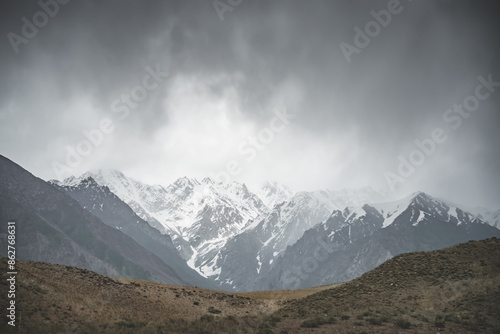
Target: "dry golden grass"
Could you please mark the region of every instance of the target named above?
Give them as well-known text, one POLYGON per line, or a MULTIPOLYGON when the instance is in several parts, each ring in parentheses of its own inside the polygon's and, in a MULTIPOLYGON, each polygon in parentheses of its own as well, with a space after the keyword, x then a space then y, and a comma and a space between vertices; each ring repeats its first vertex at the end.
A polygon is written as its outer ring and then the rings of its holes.
POLYGON ((344 283, 338 283, 336 284, 327 285, 297 290, 275 290, 261 291, 242 293, 236 293, 239 295, 245 297, 250 297, 257 300, 284 301, 295 299, 299 299, 318 292, 325 290, 334 288, 339 286, 344 283))
MULTIPOLYGON (((212 314, 219 317, 229 316, 238 317, 268 313, 274 310, 268 303, 233 294, 192 287, 173 286, 150 282, 106 277, 93 272, 76 268, 42 263, 17 261, 19 275, 17 284, 18 290, 17 301, 18 309, 27 327, 33 329, 30 325, 36 324, 36 328, 45 327, 49 332, 58 331, 75 330, 80 327, 101 326, 123 322, 128 323, 161 323, 168 319, 182 319, 188 321, 200 319, 203 315, 212 314), (211 313, 208 309, 212 307, 214 312, 219 311, 221 313, 211 313)), ((6 286, 4 277, 2 277, 2 287, 6 286)))
POLYGON ((275 332, 284 331, 291 333, 309 333, 313 329, 300 327, 305 321, 307 325, 318 325, 318 331, 333 332, 337 331, 342 332, 399 333, 404 329, 404 333, 472 333, 500 333, 500 239, 493 238, 488 240, 467 243, 439 251, 405 254, 396 257, 358 278, 333 289, 325 290, 298 300, 287 302, 274 314, 283 320, 276 325, 275 332), (334 324, 326 323, 332 318, 336 319, 334 324))

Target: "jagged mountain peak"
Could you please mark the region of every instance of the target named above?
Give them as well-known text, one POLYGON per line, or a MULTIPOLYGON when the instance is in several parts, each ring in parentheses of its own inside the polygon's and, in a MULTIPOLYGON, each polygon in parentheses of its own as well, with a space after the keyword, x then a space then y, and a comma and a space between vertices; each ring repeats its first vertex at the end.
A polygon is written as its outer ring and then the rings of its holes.
POLYGON ((436 199, 430 195, 422 191, 417 191, 413 193, 409 196, 411 197, 413 201, 428 201, 426 202, 432 201, 436 201, 436 199))
POLYGON ((96 183, 102 185, 106 185, 107 182, 116 182, 116 180, 121 180, 127 178, 121 171, 114 169, 95 169, 86 172, 77 177, 75 176, 70 176, 65 179, 61 181, 51 180, 48 182, 62 186, 75 186, 79 185, 82 181, 86 180, 91 179, 96 183))
POLYGON ((479 223, 484 223, 469 212, 462 209, 458 206, 450 202, 439 199, 419 190, 404 198, 393 202, 377 203, 373 205, 382 215, 384 218, 383 228, 387 227, 395 223, 404 221, 406 223, 415 226, 423 222, 444 221, 453 223, 458 225, 462 224, 479 223), (409 217, 402 219, 400 218, 407 213, 409 217))
POLYGON ((453 203, 446 201, 440 199, 421 191, 417 191, 410 195, 410 199, 409 206, 412 206, 427 209, 431 209, 436 207, 447 208, 456 207, 453 203))
POLYGON ((95 180, 92 176, 87 176, 87 177, 81 180, 79 184, 80 187, 100 187, 100 186, 95 180))
POLYGON ((116 169, 94 169, 96 170, 91 170, 81 175, 83 176, 80 177, 84 177, 91 176, 95 178, 111 178, 109 177, 116 178, 125 178, 126 176, 120 171, 116 169))
POLYGON ((192 188, 201 184, 196 178, 189 178, 185 176, 177 179, 173 184, 174 185, 178 187, 190 187, 192 188))
POLYGON ((50 180, 49 183, 50 183, 63 186, 75 186, 79 184, 81 180, 79 177, 76 177, 72 175, 62 180, 50 180))
POLYGON ((358 207, 352 206, 348 206, 342 211, 342 215, 348 219, 352 217, 360 217, 366 214, 362 206, 356 206, 358 207))
POLYGON ((215 182, 209 177, 205 177, 202 179, 202 183, 207 184, 214 184, 215 182))

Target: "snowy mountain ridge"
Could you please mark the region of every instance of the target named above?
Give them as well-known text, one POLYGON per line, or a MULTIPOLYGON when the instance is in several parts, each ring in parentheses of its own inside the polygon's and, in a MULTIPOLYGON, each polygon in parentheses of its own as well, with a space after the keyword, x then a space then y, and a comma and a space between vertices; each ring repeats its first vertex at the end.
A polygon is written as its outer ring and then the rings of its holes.
MULTIPOLYGON (((282 262, 281 258, 289 253, 289 249, 314 230, 328 242, 344 242, 347 246, 361 237, 366 238, 380 229, 407 228, 422 226, 437 221, 458 226, 470 226, 481 221, 476 214, 468 212, 451 203, 434 198, 422 192, 418 192, 397 201, 386 202, 384 196, 369 187, 354 189, 307 191, 294 192, 290 189, 275 182, 268 182, 256 189, 237 182, 227 184, 215 182, 209 178, 201 179, 182 177, 167 186, 145 184, 116 171, 90 171, 77 178, 73 177, 57 183, 61 185, 84 186, 91 181, 108 188, 131 207, 136 214, 163 233, 170 235, 175 246, 188 265, 203 276, 217 283, 222 289, 243 291, 260 288, 252 283, 276 270, 275 266, 282 262)), ((352 272, 360 272, 359 268, 352 272)))
POLYGON ((204 276, 216 276, 221 272, 223 265, 222 252, 228 241, 246 231, 252 234, 257 234, 263 245, 262 258, 268 263, 288 246, 299 238, 304 231, 328 217, 332 210, 342 208, 346 205, 360 205, 365 201, 374 202, 382 197, 370 188, 354 190, 303 192, 294 193, 291 189, 276 182, 265 182, 260 189, 250 190, 245 184, 234 182, 227 184, 217 183, 207 177, 200 181, 195 178, 181 177, 168 186, 146 184, 126 176, 117 170, 96 170, 87 172, 79 177, 70 177, 61 182, 52 181, 61 186, 77 186, 90 177, 100 185, 107 187, 132 208, 137 215, 148 222, 163 233, 169 234, 180 253, 190 266, 204 276))
POLYGON ((257 288, 266 290, 303 288, 346 281, 357 277, 396 255, 407 252, 433 250, 471 240, 479 240, 494 236, 500 236, 500 231, 471 214, 457 207, 421 192, 416 193, 397 201, 352 207, 348 207, 342 210, 334 210, 328 219, 307 230, 299 240, 285 250, 273 263, 267 274, 255 283, 244 283, 238 288, 244 291, 257 288), (318 250, 330 255, 318 255, 318 250), (306 260, 310 267, 304 267, 306 260))

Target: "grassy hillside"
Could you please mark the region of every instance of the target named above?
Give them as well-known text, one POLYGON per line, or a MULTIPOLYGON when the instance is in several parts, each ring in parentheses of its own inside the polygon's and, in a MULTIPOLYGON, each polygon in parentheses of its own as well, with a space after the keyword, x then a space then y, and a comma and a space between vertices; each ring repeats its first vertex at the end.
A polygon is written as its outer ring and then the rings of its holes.
POLYGON ((284 319, 279 328, 294 328, 298 326, 305 329, 309 327, 330 328, 335 331, 358 333, 366 332, 371 333, 403 332, 408 333, 416 332, 434 333, 438 331, 449 333, 487 332, 496 333, 500 331, 500 239, 493 238, 484 241, 470 242, 439 251, 412 253, 399 255, 360 277, 333 289, 323 291, 299 300, 292 301, 283 306, 274 316, 284 319))
MULTIPOLYGON (((142 281, 115 279, 77 268, 33 262, 18 262, 17 303, 17 315, 21 317, 21 333, 96 332, 123 333, 266 333, 451 333, 500 333, 500 239, 492 239, 467 243, 439 251, 399 255, 359 278, 343 284, 293 291, 277 291, 234 294, 191 287, 180 287, 142 281)), ((3 270, 0 285, 2 295, 6 295, 7 288, 5 270, 3 270)), ((2 324, 5 333, 18 333, 19 328, 11 329, 3 319, 2 324)), ((1 309, 6 309, 5 298, 1 298, 1 309)))

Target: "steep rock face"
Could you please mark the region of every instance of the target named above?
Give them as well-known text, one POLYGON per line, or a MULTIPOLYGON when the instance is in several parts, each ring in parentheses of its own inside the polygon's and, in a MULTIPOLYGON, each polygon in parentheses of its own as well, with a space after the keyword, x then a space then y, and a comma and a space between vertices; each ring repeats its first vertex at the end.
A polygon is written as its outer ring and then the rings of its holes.
POLYGON ((78 177, 70 177, 61 182, 57 181, 51 181, 55 184, 63 186, 77 186, 81 181, 90 177, 96 181, 99 185, 106 186, 115 194, 132 208, 136 214, 164 233, 168 232, 169 234, 177 232, 166 229, 152 214, 158 210, 163 205, 163 201, 166 191, 164 187, 157 185, 147 185, 131 178, 126 177, 123 173, 115 170, 98 170, 88 172, 78 177))
POLYGON ((101 186, 90 176, 73 186, 55 186, 64 191, 81 205, 85 209, 89 211, 97 217, 107 225, 120 231, 129 236, 146 249, 157 256, 164 262, 173 269, 182 280, 191 285, 208 288, 215 288, 214 284, 201 276, 187 265, 185 261, 180 255, 169 236, 161 233, 135 214, 135 213, 127 204, 122 201, 105 186, 101 186))
POLYGON ((329 219, 304 233, 304 236, 293 245, 287 248, 282 257, 277 259, 269 275, 261 285, 268 284, 265 288, 278 289, 301 288, 349 280, 357 277, 396 255, 409 252, 435 250, 471 240, 478 240, 500 235, 500 231, 477 219, 469 213, 420 192, 397 202, 368 205, 358 208, 348 208, 342 211, 334 211, 329 219))
POLYGON ((217 261, 214 266, 218 269, 212 277, 220 283, 222 288, 246 291, 263 289, 264 283, 261 278, 265 280, 271 269, 275 260, 280 257, 287 247, 293 244, 303 236, 304 232, 328 218, 332 211, 346 204, 353 205, 361 205, 360 200, 365 200, 373 197, 374 201, 380 198, 379 194, 374 194, 368 188, 357 191, 348 191, 351 196, 343 197, 347 191, 335 192, 331 191, 301 192, 297 193, 288 201, 276 204, 269 213, 260 220, 255 221, 247 227, 244 232, 230 239, 217 255, 217 261), (238 266, 237 263, 244 263, 244 266, 238 266))
POLYGON ((235 182, 228 184, 216 183, 207 177, 201 181, 184 177, 177 180, 167 187, 147 185, 128 177, 117 171, 94 171, 86 173, 78 178, 69 178, 61 182, 53 182, 62 186, 72 186, 91 176, 99 185, 106 186, 122 200, 128 204, 134 211, 139 216, 163 233, 170 235, 174 244, 183 258, 193 268, 201 274, 206 276, 216 270, 213 266, 216 254, 225 244, 227 240, 243 231, 248 223, 264 214, 268 209, 256 195, 249 191, 246 185, 235 182))
MULTIPOLYGON (((114 228, 109 227, 99 219, 83 208, 73 199, 48 183, 34 176, 3 156, 0 156, 0 220, 5 221, 16 221, 16 255, 18 259, 40 261, 81 267, 107 275, 145 279, 174 284, 186 284, 177 275, 174 270, 157 257, 138 244, 133 239, 114 228)), ((0 235, 3 245, 6 240, 6 224, 2 224, 0 235)), ((6 256, 6 249, 2 249, 2 255, 6 256)))

